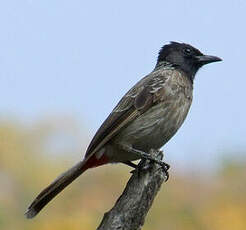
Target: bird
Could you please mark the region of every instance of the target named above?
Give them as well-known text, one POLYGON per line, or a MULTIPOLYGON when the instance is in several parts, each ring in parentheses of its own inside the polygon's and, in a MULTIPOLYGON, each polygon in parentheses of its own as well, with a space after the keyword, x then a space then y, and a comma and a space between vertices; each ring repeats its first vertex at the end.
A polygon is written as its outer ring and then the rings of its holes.
POLYGON ((33 218, 59 193, 79 176, 88 169, 111 163, 124 163, 135 168, 136 166, 132 161, 140 159, 149 159, 161 164, 167 172, 169 167, 167 163, 158 160, 151 157, 149 153, 151 149, 159 150, 163 146, 170 140, 182 125, 187 115, 191 105, 193 97, 193 84, 197 71, 204 65, 215 62, 222 61, 222 59, 216 56, 205 55, 198 49, 186 43, 174 42, 170 42, 160 49, 154 69, 137 83, 125 94, 100 127, 87 148, 84 159, 79 162, 56 178, 50 185, 40 192, 28 208, 25 214, 26 218, 33 218))

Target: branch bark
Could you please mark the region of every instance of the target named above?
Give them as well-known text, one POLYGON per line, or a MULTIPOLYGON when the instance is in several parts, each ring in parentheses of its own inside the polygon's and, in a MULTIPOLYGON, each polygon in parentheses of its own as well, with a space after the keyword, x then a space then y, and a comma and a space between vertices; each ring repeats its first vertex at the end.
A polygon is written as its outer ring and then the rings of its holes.
MULTIPOLYGON (((156 195, 165 179, 167 175, 165 173, 163 169, 159 164, 151 162, 147 160, 142 160, 140 163, 140 168, 133 171, 133 174, 128 182, 124 191, 117 201, 114 206, 109 212, 105 213, 101 223, 97 229, 98 230, 140 230, 144 224, 145 218, 151 206, 156 195)), ((150 154, 154 157, 161 160, 163 158, 163 154, 161 151, 151 150, 150 154)))

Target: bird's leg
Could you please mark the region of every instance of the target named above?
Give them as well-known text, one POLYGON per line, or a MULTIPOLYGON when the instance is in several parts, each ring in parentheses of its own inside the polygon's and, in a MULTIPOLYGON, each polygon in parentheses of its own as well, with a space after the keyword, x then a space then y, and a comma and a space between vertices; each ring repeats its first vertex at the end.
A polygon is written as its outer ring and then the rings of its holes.
POLYGON ((121 162, 133 168, 135 169, 131 171, 130 172, 130 173, 134 173, 136 169, 137 170, 139 167, 140 166, 133 163, 130 161, 124 161, 126 162, 121 162))
MULTIPOLYGON (((149 154, 147 154, 147 153, 140 150, 138 150, 130 146, 126 145, 120 145, 121 148, 126 151, 130 153, 132 153, 139 156, 139 158, 147 160, 149 160, 158 164, 162 167, 166 174, 166 182, 169 178, 169 175, 168 170, 170 167, 170 165, 164 162, 153 157, 149 154)), ((129 162, 124 162, 125 163, 129 165, 132 166, 133 163, 130 162, 132 164, 130 165, 129 162)))
POLYGON ((125 161, 127 162, 122 162, 125 164, 135 169, 138 168, 138 165, 135 164, 130 161, 125 161))

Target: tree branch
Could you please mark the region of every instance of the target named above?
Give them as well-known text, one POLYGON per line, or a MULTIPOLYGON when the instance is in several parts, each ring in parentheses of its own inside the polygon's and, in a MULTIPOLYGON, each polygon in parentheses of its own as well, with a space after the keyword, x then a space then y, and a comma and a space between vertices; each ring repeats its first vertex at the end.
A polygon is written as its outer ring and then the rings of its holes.
MULTIPOLYGON (((127 184, 125 189, 123 193, 119 198, 114 206, 109 212, 105 213, 102 221, 97 230, 140 230, 144 223, 147 214, 152 204, 155 197, 167 175, 165 173, 163 169, 159 164, 150 162, 151 161, 141 160, 139 169, 134 170, 133 174, 127 184)), ((163 154, 161 151, 151 150, 150 154, 154 157, 161 160, 163 158, 163 154)))

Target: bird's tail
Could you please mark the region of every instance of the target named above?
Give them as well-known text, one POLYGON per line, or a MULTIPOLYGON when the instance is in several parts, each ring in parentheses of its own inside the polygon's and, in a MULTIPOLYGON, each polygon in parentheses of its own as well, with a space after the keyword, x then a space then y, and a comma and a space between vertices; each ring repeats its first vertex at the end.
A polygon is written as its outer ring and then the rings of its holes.
POLYGON ((36 216, 42 209, 46 204, 47 204, 58 194, 67 186, 71 183, 79 176, 85 171, 89 168, 95 167, 101 165, 108 163, 106 158, 102 157, 99 161, 95 156, 91 156, 89 160, 83 161, 82 161, 78 163, 55 179, 50 185, 40 192, 40 193, 31 204, 28 208, 25 214, 26 218, 32 218, 36 216))
POLYGON ((80 162, 62 174, 58 177, 47 187, 38 195, 28 208, 25 214, 26 218, 32 218, 36 216, 46 204, 50 201, 67 186, 85 171, 84 169, 83 171, 83 162, 80 162))

